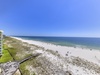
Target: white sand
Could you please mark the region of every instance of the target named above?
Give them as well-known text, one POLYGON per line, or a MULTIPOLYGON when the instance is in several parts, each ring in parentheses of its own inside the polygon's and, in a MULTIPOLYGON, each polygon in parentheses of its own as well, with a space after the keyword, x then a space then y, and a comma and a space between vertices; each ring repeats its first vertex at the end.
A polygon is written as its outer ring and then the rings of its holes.
POLYGON ((43 48, 48 49, 55 51, 58 51, 59 53, 60 54, 65 57, 66 57, 67 51, 68 53, 68 55, 71 56, 80 57, 81 58, 89 61, 97 64, 100 65, 100 51, 98 50, 92 50, 88 49, 76 48, 72 47, 62 46, 55 45, 48 43, 38 41, 28 40, 23 39, 14 37, 13 38, 20 40, 24 42, 28 42, 26 43, 37 45, 41 47, 45 47, 43 48))

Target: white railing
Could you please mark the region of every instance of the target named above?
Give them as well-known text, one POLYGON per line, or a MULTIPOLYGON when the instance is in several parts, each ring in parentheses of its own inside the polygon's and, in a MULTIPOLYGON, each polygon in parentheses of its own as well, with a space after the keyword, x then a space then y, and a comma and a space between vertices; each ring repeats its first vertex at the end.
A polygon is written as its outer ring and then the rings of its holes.
POLYGON ((0 55, 2 55, 3 45, 3 31, 0 30, 0 55))

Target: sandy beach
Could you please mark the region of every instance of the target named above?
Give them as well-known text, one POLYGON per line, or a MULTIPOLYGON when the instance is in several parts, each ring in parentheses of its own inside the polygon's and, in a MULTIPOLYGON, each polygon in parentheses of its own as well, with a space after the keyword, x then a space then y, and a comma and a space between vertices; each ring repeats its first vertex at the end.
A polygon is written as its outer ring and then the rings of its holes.
POLYGON ((38 46, 43 47, 46 49, 47 49, 51 50, 56 51, 61 55, 64 57, 66 57, 67 54, 68 57, 72 56, 81 58, 87 60, 87 61, 92 62, 96 64, 100 65, 100 51, 98 50, 91 49, 93 50, 89 49, 87 49, 83 48, 85 49, 76 47, 75 49, 75 47, 71 47, 56 45, 52 44, 38 41, 28 40, 23 39, 15 37, 12 38, 14 38, 20 40, 24 42, 26 42, 30 44, 33 44, 38 46))
MULTIPOLYGON (((44 75, 66 75, 66 73, 70 73, 72 75, 100 75, 100 51, 98 50, 85 48, 77 47, 62 46, 49 43, 38 41, 32 40, 28 40, 20 38, 14 37, 10 37, 6 38, 5 44, 8 45, 9 49, 10 47, 12 52, 12 49, 15 49, 15 57, 20 58, 20 59, 24 58, 28 55, 34 55, 32 54, 40 53, 41 55, 37 57, 32 60, 25 64, 26 66, 25 65, 25 70, 28 69, 30 73, 34 73, 33 72, 37 75, 39 74, 44 75)), ((24 71, 23 72, 24 74, 24 71)))

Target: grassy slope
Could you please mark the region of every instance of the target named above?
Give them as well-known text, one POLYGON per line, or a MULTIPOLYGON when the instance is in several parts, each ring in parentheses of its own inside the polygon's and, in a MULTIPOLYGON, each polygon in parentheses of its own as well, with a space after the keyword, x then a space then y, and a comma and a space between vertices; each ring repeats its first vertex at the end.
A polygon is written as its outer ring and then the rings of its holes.
MULTIPOLYGON (((7 62, 16 60, 15 61, 23 60, 21 59, 23 59, 31 55, 31 51, 30 53, 26 53, 29 52, 27 50, 29 49, 25 46, 22 46, 22 45, 21 41, 19 41, 8 37, 4 39, 3 53, 3 55, 0 59, 0 63, 4 63, 7 62), (12 47, 9 47, 10 44, 12 47), (9 42, 8 43, 8 41, 9 41, 9 42), (10 52, 10 53, 9 54, 9 52, 10 52), (11 55, 10 56, 10 54, 11 54, 11 55), (17 54, 18 54, 18 55, 17 56, 17 54), (14 60, 13 60, 13 59, 14 59, 14 60)), ((30 73, 28 69, 26 69, 27 64, 28 66, 34 64, 34 62, 33 64, 34 58, 30 60, 25 62, 20 65, 20 69, 23 74, 24 75, 30 75, 30 73)), ((34 75, 35 75, 34 71, 33 74, 34 75)))
POLYGON ((8 50, 8 48, 5 44, 3 47, 3 51, 2 52, 3 54, 0 58, 0 63, 5 63, 6 62, 13 61, 13 59, 9 53, 8 50))

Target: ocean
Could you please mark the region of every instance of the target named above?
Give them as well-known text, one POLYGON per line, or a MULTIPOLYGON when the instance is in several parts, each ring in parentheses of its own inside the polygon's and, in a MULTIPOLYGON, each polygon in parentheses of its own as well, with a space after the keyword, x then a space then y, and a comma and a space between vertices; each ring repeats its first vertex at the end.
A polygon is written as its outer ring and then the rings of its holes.
POLYGON ((87 48, 94 49, 100 49, 100 38, 93 38, 79 37, 49 37, 35 36, 15 36, 23 39, 31 40, 40 41, 48 43, 52 43, 52 44, 64 46, 75 47, 87 48))

